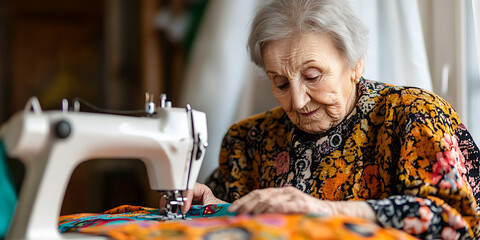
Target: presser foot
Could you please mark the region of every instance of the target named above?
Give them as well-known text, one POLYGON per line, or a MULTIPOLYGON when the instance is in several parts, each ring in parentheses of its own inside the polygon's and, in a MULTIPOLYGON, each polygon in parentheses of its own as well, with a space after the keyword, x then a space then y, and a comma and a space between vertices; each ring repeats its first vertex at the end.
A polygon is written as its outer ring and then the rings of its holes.
POLYGON ((161 191, 159 192, 163 195, 162 196, 166 201, 166 205, 160 209, 160 212, 164 218, 164 220, 183 219, 187 219, 186 214, 181 213, 181 208, 184 204, 184 201, 186 201, 186 197, 184 197, 184 191, 174 190, 172 191, 161 191))

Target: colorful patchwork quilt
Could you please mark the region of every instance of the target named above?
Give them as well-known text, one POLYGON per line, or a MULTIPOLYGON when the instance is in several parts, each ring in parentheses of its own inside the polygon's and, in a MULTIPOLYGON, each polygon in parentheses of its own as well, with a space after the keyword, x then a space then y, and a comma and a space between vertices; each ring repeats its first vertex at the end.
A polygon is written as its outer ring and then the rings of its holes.
POLYGON ((236 215, 227 211, 229 204, 202 205, 193 206, 186 215, 186 219, 164 220, 158 209, 136 206, 125 205, 97 214, 85 213, 61 216, 59 220, 59 229, 61 233, 72 232, 106 236, 116 239, 223 239, 352 239, 416 239, 411 236, 396 229, 382 228, 377 225, 362 219, 341 216, 335 217, 326 217, 311 215, 292 214, 288 215, 282 214, 236 215))

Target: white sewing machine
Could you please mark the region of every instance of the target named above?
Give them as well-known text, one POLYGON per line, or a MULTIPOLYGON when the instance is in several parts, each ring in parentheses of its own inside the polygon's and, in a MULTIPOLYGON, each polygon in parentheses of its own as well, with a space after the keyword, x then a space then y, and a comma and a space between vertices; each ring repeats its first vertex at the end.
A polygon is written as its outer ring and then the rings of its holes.
POLYGON ((166 100, 166 96, 162 96, 160 107, 156 107, 151 98, 147 93, 146 110, 147 117, 124 116, 109 114, 80 112, 79 102, 75 102, 73 111, 68 109, 68 101, 64 100, 62 111, 42 111, 37 99, 33 98, 28 102, 23 112, 16 113, 0 130, 0 137, 4 142, 8 155, 21 160, 27 168, 13 220, 8 231, 6 239, 48 239, 85 238, 89 236, 70 234, 60 234, 58 230, 58 220, 65 191, 72 172, 80 163, 90 159, 115 158, 133 158, 142 160, 146 166, 151 189, 159 191, 163 191, 169 203, 164 210, 167 218, 176 218, 176 205, 182 205, 184 200, 183 191, 194 187, 207 145, 207 127, 205 114, 191 109, 189 105, 185 108, 174 108, 166 100))

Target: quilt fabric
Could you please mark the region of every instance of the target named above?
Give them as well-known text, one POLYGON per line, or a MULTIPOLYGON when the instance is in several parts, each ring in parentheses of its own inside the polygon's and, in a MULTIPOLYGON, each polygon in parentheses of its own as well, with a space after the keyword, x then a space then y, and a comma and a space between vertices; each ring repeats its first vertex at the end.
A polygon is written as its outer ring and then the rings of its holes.
POLYGON ((216 205, 193 206, 187 214, 188 220, 173 220, 163 221, 158 209, 126 205, 118 207, 100 214, 92 214, 86 213, 61 216, 59 222, 59 229, 61 233, 72 232, 107 236, 116 239, 257 239, 417 239, 405 233, 392 228, 382 228, 366 220, 342 216, 334 217, 326 217, 311 215, 302 215, 298 214, 286 215, 279 214, 245 215, 236 215, 227 211, 229 204, 218 204, 216 205))

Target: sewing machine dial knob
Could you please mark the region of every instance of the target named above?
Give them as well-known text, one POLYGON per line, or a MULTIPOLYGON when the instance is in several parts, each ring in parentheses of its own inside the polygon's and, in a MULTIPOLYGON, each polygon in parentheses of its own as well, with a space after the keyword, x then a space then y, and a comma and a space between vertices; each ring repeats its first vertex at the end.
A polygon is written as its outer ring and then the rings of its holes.
POLYGON ((72 129, 71 127, 71 124, 65 120, 61 120, 57 122, 54 127, 55 136, 62 139, 68 138, 71 133, 72 129))

